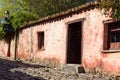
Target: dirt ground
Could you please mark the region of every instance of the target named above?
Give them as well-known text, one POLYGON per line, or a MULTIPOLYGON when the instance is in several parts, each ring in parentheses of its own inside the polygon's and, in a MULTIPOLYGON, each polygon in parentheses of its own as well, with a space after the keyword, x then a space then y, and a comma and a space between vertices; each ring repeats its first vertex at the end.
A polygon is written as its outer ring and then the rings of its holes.
POLYGON ((99 74, 82 73, 75 73, 65 72, 62 70, 60 65, 55 64, 51 62, 47 62, 47 63, 43 61, 44 62, 36 63, 25 62, 19 61, 15 61, 7 59, 1 58, 0 59, 0 80, 120 80, 119 77, 110 76, 112 77, 110 77, 105 75, 99 74))

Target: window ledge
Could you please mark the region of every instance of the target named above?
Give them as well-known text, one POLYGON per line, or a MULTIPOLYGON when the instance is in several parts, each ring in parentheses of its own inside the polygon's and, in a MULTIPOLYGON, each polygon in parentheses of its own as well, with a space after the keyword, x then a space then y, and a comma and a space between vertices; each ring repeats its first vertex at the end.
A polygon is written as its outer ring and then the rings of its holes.
POLYGON ((120 50, 103 50, 102 53, 116 53, 120 52, 120 50))
POLYGON ((44 47, 43 49, 38 49, 38 51, 45 51, 44 47))

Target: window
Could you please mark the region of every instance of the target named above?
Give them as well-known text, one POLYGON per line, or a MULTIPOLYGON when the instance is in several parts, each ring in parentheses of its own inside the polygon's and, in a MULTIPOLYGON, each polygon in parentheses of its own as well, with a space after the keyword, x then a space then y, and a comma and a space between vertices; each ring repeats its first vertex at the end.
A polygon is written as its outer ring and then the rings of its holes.
POLYGON ((112 50, 116 50, 120 49, 120 22, 111 22, 113 23, 109 23, 105 25, 104 32, 104 50, 108 50, 108 49, 112 50))
POLYGON ((43 50, 44 50, 44 32, 38 32, 38 49, 43 50))

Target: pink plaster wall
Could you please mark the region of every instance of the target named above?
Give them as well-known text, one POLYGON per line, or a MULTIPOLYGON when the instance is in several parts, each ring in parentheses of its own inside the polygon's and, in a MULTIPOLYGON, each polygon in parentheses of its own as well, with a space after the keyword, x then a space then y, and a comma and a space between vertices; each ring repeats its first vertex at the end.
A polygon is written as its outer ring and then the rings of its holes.
POLYGON ((120 54, 119 56, 120 52, 116 52, 118 53, 103 53, 102 56, 102 63, 103 71, 112 72, 110 73, 115 74, 120 75, 120 54))
MULTIPOLYGON (((44 23, 45 24, 38 24, 34 26, 31 26, 22 30, 19 35, 17 53, 17 57, 24 60, 32 59, 39 60, 49 59, 56 60, 63 64, 66 64, 66 60, 67 38, 67 32, 68 26, 66 25, 67 23, 78 19, 85 18, 85 20, 82 27, 82 63, 85 69, 89 69, 92 70, 96 68, 97 67, 102 67, 103 70, 110 71, 111 73, 115 73, 120 72, 120 57, 119 53, 110 53, 108 54, 102 53, 103 49, 103 45, 104 27, 103 20, 107 20, 109 18, 105 16, 104 16, 99 9, 95 8, 93 9, 88 10, 81 12, 83 13, 77 13, 73 15, 56 21, 44 23), (44 31, 45 35, 45 50, 38 50, 37 36, 37 32, 41 32, 39 31, 44 31)), ((8 43, 7 45, 4 41, 0 41, 0 54, 1 56, 5 56, 7 55, 8 43)), ((14 55, 14 40, 12 40, 11 45, 11 56, 13 59, 14 55)))

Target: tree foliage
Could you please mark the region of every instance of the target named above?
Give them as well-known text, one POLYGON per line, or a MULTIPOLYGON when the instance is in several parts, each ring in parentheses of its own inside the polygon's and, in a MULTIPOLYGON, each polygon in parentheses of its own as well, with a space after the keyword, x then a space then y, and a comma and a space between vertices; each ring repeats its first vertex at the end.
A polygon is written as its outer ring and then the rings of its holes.
POLYGON ((25 0, 26 2, 26 4, 27 2, 30 7, 30 10, 34 13, 38 15, 39 15, 40 19, 42 17, 44 17, 48 15, 54 14, 55 13, 63 11, 68 9, 82 4, 86 2, 86 0, 25 0))
POLYGON ((101 3, 101 8, 104 8, 106 13, 108 11, 111 9, 111 17, 113 17, 115 19, 120 20, 120 0, 102 0, 101 3))
MULTIPOLYGON (((12 24, 15 29, 27 22, 38 19, 39 18, 40 18, 56 13, 67 10, 67 9, 78 6, 82 4, 90 1, 95 1, 93 0, 0 0, 0 2, 2 6, 1 10, 0 11, 0 17, 1 19, 4 15, 4 11, 9 10, 12 17, 11 20, 12 24)), ((101 7, 105 9, 107 11, 112 8, 112 13, 113 11, 112 17, 116 19, 120 19, 120 0, 101 0, 101 7)))
POLYGON ((38 17, 38 16, 32 13, 27 12, 23 11, 17 11, 19 12, 15 12, 17 13, 13 15, 10 20, 11 20, 12 25, 15 31, 22 25, 29 22, 30 21, 36 20, 38 17))
MULTIPOLYGON (((0 0, 0 2, 2 6, 2 7, 0 11, 0 19, 4 18, 5 15, 4 14, 5 11, 8 10, 9 10, 10 14, 10 17, 9 18, 12 25, 15 31, 22 25, 25 23, 26 23, 30 21, 38 19, 38 18, 37 14, 35 14, 31 12, 30 13, 30 9, 29 5, 24 1, 26 0, 0 0)), ((0 36, 3 37, 5 36, 5 31, 4 33, 3 28, 1 24, 0 26, 0 36)))
POLYGON ((53 14, 58 12, 63 11, 68 9, 82 4, 86 2, 85 0, 0 0, 0 3, 2 3, 2 7, 0 11, 0 17, 1 19, 4 15, 4 13, 3 15, 4 11, 9 10, 12 17, 11 20, 13 21, 11 21, 13 25, 14 28, 16 28, 21 25, 27 22, 40 18, 53 14))

